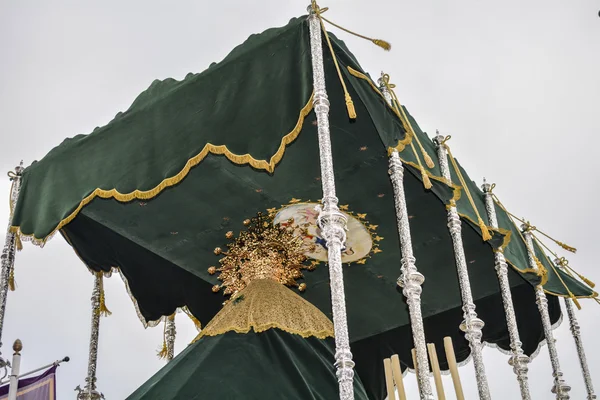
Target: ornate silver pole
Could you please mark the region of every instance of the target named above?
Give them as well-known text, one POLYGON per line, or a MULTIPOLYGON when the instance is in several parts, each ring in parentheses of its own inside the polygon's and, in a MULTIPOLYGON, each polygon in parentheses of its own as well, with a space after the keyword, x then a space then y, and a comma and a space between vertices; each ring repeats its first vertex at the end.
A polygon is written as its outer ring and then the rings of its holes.
MULTIPOLYGON (((403 288, 403 294, 407 300, 411 322, 411 326, 417 361, 415 367, 421 399, 426 400, 434 400, 431 384, 429 378, 429 363, 422 316, 421 307, 421 301, 422 285, 425 279, 418 271, 415 264, 416 260, 413 254, 412 242, 403 183, 404 170, 397 151, 393 150, 389 162, 389 172, 393 187, 398 229, 400 238, 400 244, 402 256, 401 261, 401 274, 397 281, 398 285, 403 288)), ((388 104, 392 105, 392 97, 383 81, 384 73, 382 72, 379 84, 383 95, 388 104)))
MULTIPOLYGON (((7 229, 5 243, 1 257, 1 271, 0 294, 0 365, 4 362, 1 356, 3 325, 9 288, 9 280, 14 268, 14 262, 16 247, 16 234, 7 229)), ((15 170, 14 174, 8 173, 13 183, 10 195, 10 210, 8 226, 10 228, 12 217, 12 211, 16 205, 20 189, 21 179, 23 168, 22 160, 15 170)))
MULTIPOLYGON (((505 312, 509 335, 512 355, 509 359, 509 363, 513 368, 513 372, 516 374, 520 389, 522 400, 531 400, 527 373, 528 369, 529 357, 523 353, 522 346, 520 339, 508 277, 508 266, 502 251, 495 251, 494 255, 495 259, 495 268, 497 273, 505 312)), ((482 189, 484 193, 485 203, 489 223, 493 228, 498 228, 498 225, 492 192, 492 185, 488 184, 485 180, 482 189)))
POLYGON ((174 357, 174 347, 176 336, 175 313, 167 318, 165 331, 167 348, 167 357, 166 355, 167 362, 172 360, 174 357))
POLYGON ((329 103, 325 85, 321 29, 320 20, 311 6, 308 6, 309 20, 314 92, 313 104, 317 119, 318 135, 320 155, 321 179, 323 191, 322 208, 319 207, 318 225, 327 244, 335 341, 336 348, 335 359, 336 374, 338 379, 341 400, 354 400, 353 380, 354 374, 353 368, 354 364, 350 347, 346 312, 341 253, 346 241, 346 226, 347 218, 339 210, 335 187, 328 114, 329 110, 329 103))
MULTIPOLYGON (((593 400, 597 398, 594 392, 592 381, 588 366, 586 357, 580 332, 580 328, 574 310, 572 301, 566 297, 564 300, 570 324, 570 329, 576 344, 577 351, 587 392, 587 400, 593 400)), ((555 259, 555 263, 563 270, 567 261, 564 259, 555 259)))
POLYGON ((101 280, 103 279, 101 273, 95 273, 95 277, 94 286, 91 299, 92 311, 90 344, 89 349, 88 374, 85 380, 86 382, 84 389, 81 389, 79 385, 75 390, 78 392, 77 396, 77 400, 95 400, 104 399, 104 395, 96 390, 96 375, 100 319, 101 289, 102 284, 101 280))
MULTIPOLYGON (((540 313, 545 336, 553 370, 554 384, 551 391, 555 394, 557 400, 566 400, 570 399, 569 392, 571 388, 565 382, 562 378, 562 374, 560 367, 555 341, 553 335, 551 322, 548 310, 547 298, 543 289, 542 285, 538 285, 535 289, 536 299, 540 313)), ((528 249, 528 255, 530 267, 537 271, 538 267, 535 256, 534 251, 533 241, 530 229, 530 225, 524 223, 521 227, 528 249)))
MULTIPOLYGON (((471 349, 476 376, 479 398, 487 400, 491 398, 482 355, 482 329, 485 323, 477 316, 475 305, 473 299, 462 238, 461 229, 461 221, 454 203, 448 207, 448 226, 452 240, 454 251, 463 305, 463 315, 464 319, 459 327, 465 333, 465 337, 468 341, 471 349)), ((436 145, 441 171, 444 178, 450 183, 452 182, 447 156, 447 151, 444 143, 445 137, 438 134, 433 140, 436 145)))

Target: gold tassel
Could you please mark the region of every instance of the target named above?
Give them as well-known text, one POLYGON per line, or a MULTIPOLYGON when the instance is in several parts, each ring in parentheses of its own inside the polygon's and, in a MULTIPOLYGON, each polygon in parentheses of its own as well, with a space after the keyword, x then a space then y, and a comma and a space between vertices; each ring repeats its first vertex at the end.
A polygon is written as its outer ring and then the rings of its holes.
POLYGON ((15 239, 16 247, 17 251, 21 251, 23 249, 23 245, 19 234, 17 232, 15 235, 15 239))
POLYGON ((357 115, 356 114, 355 108, 352 100, 349 94, 347 93, 346 92, 345 98, 348 115, 350 119, 356 119, 357 115))
POLYGON ((168 352, 166 341, 163 341, 162 347, 158 352, 157 350, 157 355, 159 359, 163 359, 163 360, 167 358, 168 352))
POLYGON ((336 24, 329 20, 323 17, 322 14, 328 10, 328 8, 319 8, 316 4, 316 2, 313 2, 313 8, 319 17, 323 20, 335 27, 348 33, 363 39, 370 41, 376 45, 387 51, 391 50, 391 44, 384 40, 379 39, 375 39, 365 36, 349 30, 341 26, 336 24))
POLYGON ((581 275, 579 275, 582 280, 591 288, 595 288, 595 283, 587 278, 581 275))
POLYGON ((99 272, 100 286, 100 302, 99 311, 100 315, 106 317, 112 314, 112 312, 108 310, 108 309, 105 302, 105 295, 103 281, 103 276, 102 272, 99 272))
POLYGON ((578 309, 579 310, 583 309, 582 308, 578 300, 575 296, 571 295, 571 299, 575 305, 578 309))
POLYGON ((480 218, 478 219, 479 227, 481 230, 483 240, 486 241, 490 240, 492 237, 487 226, 485 225, 484 221, 480 218))
POLYGON ((376 45, 382 48, 386 51, 390 51, 391 49, 391 45, 389 42, 379 39, 371 39, 372 42, 376 45))
POLYGON ((432 184, 430 179, 426 172, 422 167, 421 169, 421 173, 422 179, 424 186, 426 189, 430 189, 432 188, 432 184))
POLYGON ((167 318, 164 318, 163 340, 162 346, 160 350, 156 352, 159 359, 166 359, 168 355, 168 349, 166 341, 166 336, 167 318))
POLYGON ((435 165, 433 161, 427 152, 422 147, 422 151, 424 159, 428 168, 434 168, 435 165))
POLYGON ((14 266, 13 269, 11 269, 9 276, 8 284, 10 292, 11 291, 15 291, 16 289, 16 283, 14 277, 14 266))
POLYGON ((570 252, 575 253, 576 253, 577 249, 573 247, 567 245, 567 244, 557 241, 556 242, 557 244, 564 249, 570 252))

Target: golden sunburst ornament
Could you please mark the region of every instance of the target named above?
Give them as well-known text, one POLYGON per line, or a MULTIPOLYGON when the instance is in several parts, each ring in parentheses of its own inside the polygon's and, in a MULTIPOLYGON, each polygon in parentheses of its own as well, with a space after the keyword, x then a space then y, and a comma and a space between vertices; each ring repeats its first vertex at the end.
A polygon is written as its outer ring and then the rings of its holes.
POLYGON ((310 269, 311 266, 303 265, 307 258, 304 252, 304 244, 302 238, 295 234, 295 229, 289 226, 294 221, 285 221, 289 224, 274 224, 272 216, 258 213, 256 217, 245 221, 246 230, 242 231, 233 241, 227 244, 227 250, 221 250, 215 254, 224 256, 219 260, 221 267, 214 269, 210 268, 209 273, 220 272, 218 279, 222 281, 222 285, 215 285, 212 290, 217 292, 224 287, 223 294, 234 296, 245 288, 252 280, 265 279, 272 279, 284 285, 292 287, 298 287, 300 291, 306 290, 306 283, 299 284, 296 280, 303 277, 302 269, 310 269))

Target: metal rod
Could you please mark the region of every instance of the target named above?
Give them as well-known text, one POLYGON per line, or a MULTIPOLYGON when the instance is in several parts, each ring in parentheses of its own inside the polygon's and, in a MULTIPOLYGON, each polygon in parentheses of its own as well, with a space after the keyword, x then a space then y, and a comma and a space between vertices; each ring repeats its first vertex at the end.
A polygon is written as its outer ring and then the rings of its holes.
POLYGON ((77 400, 98 400, 104 398, 103 394, 98 392, 96 389, 96 376, 97 360, 99 335, 100 315, 100 303, 102 279, 102 273, 95 273, 94 286, 91 299, 92 310, 90 343, 89 350, 88 373, 85 379, 86 384, 83 390, 79 386, 74 390, 78 391, 77 400))
POLYGON ((387 400, 396 400, 394 382, 392 370, 392 364, 390 358, 383 359, 384 367, 384 371, 386 383, 387 393, 388 393, 387 400))
POLYGON ((10 276, 14 268, 14 261, 16 249, 16 234, 10 231, 12 219, 12 211, 15 208, 19 193, 23 168, 23 162, 21 161, 19 166, 15 167, 15 174, 11 176, 12 186, 10 196, 10 208, 9 219, 5 243, 1 256, 0 287, 0 361, 1 359, 2 338, 3 330, 3 326, 5 315, 10 276))
POLYGON ((432 367, 432 370, 434 378, 438 400, 444 400, 446 399, 443 385, 442 381, 440 368, 436 350, 434 343, 428 343, 427 345, 430 359, 432 367))
MULTIPOLYGON (((571 388, 567 385, 562 377, 563 375, 561 371, 555 340, 553 335, 551 322, 548 309, 548 302, 542 285, 537 285, 535 289, 536 301, 540 314, 544 332, 547 344, 553 371, 554 383, 551 390, 556 396, 556 400, 565 400, 570 399, 569 393, 571 388)), ((539 270, 534 252, 534 248, 532 236, 530 230, 530 226, 524 223, 521 227, 528 251, 528 257, 530 266, 535 272, 539 270)))
POLYGON ((465 399, 460 378, 451 337, 444 337, 444 347, 448 364, 452 379, 454 387, 457 400, 463 400, 465 399))
MULTIPOLYGON (((575 342, 587 393, 587 400, 593 400, 597 398, 595 394, 591 377, 588 366, 585 352, 581 336, 580 328, 571 299, 565 298, 564 300, 570 324, 570 329, 575 342)), ((554 261, 560 269, 565 270, 564 266, 565 260, 555 259, 554 261)))
POLYGON ((397 393, 398 391, 399 400, 407 400, 404 386, 403 381, 403 377, 400 364, 399 358, 397 354, 391 356, 391 358, 393 377, 396 385, 397 393))
POLYGON ((349 339, 346 310, 341 254, 342 249, 345 245, 347 217, 339 210, 335 186, 329 123, 329 103, 326 90, 323 57, 321 23, 313 8, 309 6, 309 22, 314 91, 313 104, 317 120, 318 136, 320 156, 321 178, 323 192, 322 205, 319 209, 318 225, 327 244, 333 319, 336 349, 335 358, 336 375, 338 379, 341 400, 354 400, 354 376, 352 356, 349 339))
MULTIPOLYGON (((461 226, 461 222, 456 206, 453 202, 447 210, 448 220, 447 224, 452 239, 463 307, 463 320, 459 327, 463 331, 471 349, 475 371, 477 385, 480 399, 487 400, 491 399, 482 353, 482 330, 485 324, 477 315, 472 293, 462 238, 461 226)), ((432 140, 436 145, 440 168, 443 176, 450 184, 452 181, 448 161, 448 154, 444 143, 445 137, 439 134, 432 140)))
MULTIPOLYGON (((47 369, 53 366, 57 366, 64 362, 66 362, 70 361, 70 357, 65 357, 64 359, 55 361, 56 362, 51 363, 35 369, 22 374, 19 374, 18 378, 22 378, 43 370, 47 369)), ((3 379, 5 380, 0 380, 0 386, 10 381, 7 379, 3 379)))
MULTIPOLYGON (((509 359, 509 365, 513 366, 513 371, 516 375, 519 385, 522 400, 531 400, 528 378, 528 365, 530 361, 529 357, 525 355, 522 349, 522 343, 520 339, 508 276, 508 267, 503 252, 498 250, 494 252, 495 264, 495 268, 497 273, 507 324, 512 355, 509 359)), ((494 202, 492 194, 492 186, 484 180, 482 187, 489 224, 494 228, 498 228, 498 224, 494 202)))

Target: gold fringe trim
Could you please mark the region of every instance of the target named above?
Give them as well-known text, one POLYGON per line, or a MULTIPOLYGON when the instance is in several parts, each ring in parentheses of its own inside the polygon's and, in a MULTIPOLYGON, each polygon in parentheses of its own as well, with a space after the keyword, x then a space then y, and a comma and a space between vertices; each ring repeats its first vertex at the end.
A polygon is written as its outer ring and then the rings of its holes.
POLYGON ((232 331, 242 334, 247 333, 251 330, 258 333, 275 328, 304 337, 316 337, 321 339, 334 336, 333 324, 320 310, 287 287, 271 279, 252 280, 247 286, 228 302, 217 315, 213 318, 192 343, 204 336, 216 336, 232 331))
POLYGON ((256 169, 265 170, 270 173, 273 173, 276 165, 282 160, 287 146, 296 140, 300 133, 303 125, 304 120, 313 108, 313 93, 306 104, 301 110, 296 124, 292 131, 283 137, 276 153, 271 157, 269 161, 256 159, 249 154, 241 155, 236 155, 229 150, 226 145, 214 145, 210 143, 206 144, 200 153, 188 160, 184 167, 179 173, 172 177, 164 179, 162 182, 152 189, 146 191, 142 191, 137 189, 132 192, 123 194, 114 189, 106 190, 98 188, 82 200, 78 206, 70 215, 63 219, 51 233, 43 238, 36 238, 34 234, 26 234, 21 231, 20 226, 12 226, 9 228, 11 232, 21 236, 30 238, 35 244, 42 245, 59 230, 70 222, 76 217, 83 207, 90 203, 96 197, 105 198, 114 198, 118 201, 123 202, 128 202, 135 199, 146 200, 155 197, 166 188, 177 184, 183 180, 194 166, 198 165, 205 158, 210 154, 223 155, 229 160, 235 164, 242 165, 248 164, 256 169))

